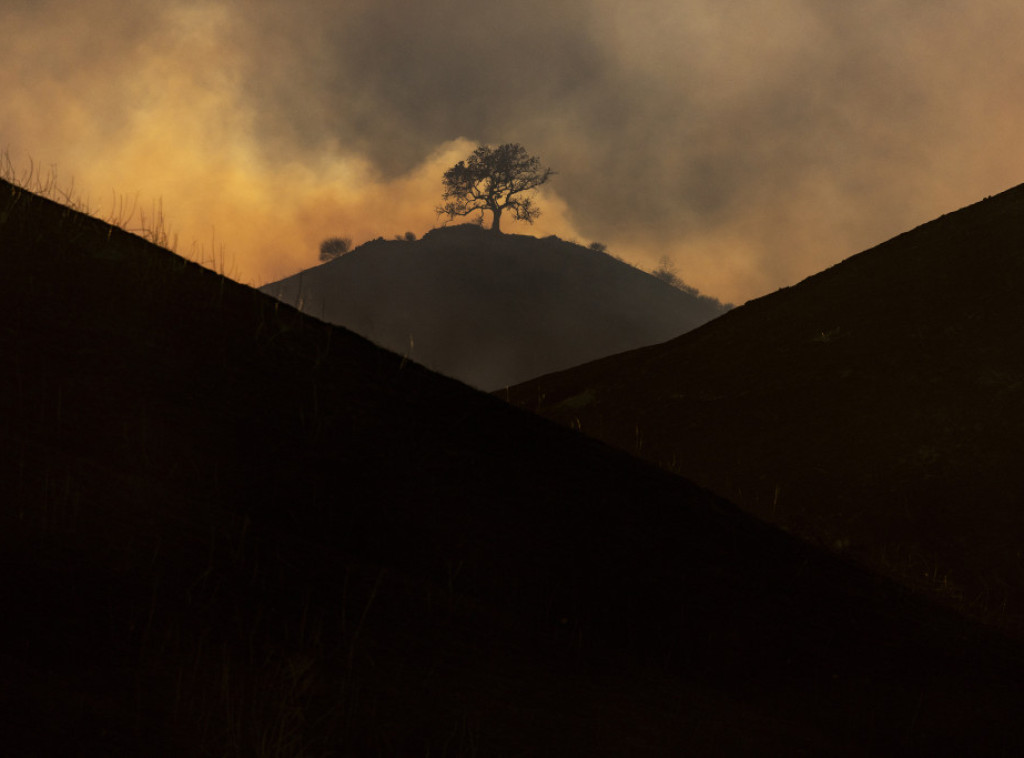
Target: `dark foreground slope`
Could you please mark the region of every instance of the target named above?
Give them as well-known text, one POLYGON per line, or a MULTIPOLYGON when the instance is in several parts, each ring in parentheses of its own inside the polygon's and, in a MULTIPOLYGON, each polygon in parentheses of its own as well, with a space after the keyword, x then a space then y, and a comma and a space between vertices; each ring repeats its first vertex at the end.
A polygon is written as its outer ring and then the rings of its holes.
POLYGON ((0 183, 0 358, 0 561, 0 751, 7 755, 511 755, 1020 754, 1023 665, 1018 648, 759 523, 684 481, 426 370, 135 238, 0 183))
POLYGON ((1024 436, 1024 352, 1021 341, 1024 302, 1024 187, 1019 187, 922 226, 791 287, 752 302, 691 333, 665 344, 616 356, 513 388, 511 400, 667 467, 709 487, 753 513, 810 536, 997 623, 1020 628, 1024 609, 1024 436))
POLYGON ((366 243, 343 257, 266 286, 262 290, 314 316, 349 329, 433 369, 483 389, 495 389, 607 355, 669 339, 705 323, 726 310, 718 301, 684 292, 606 254, 552 237, 542 239, 521 235, 497 235, 472 224, 433 230, 418 241, 377 241, 366 243))

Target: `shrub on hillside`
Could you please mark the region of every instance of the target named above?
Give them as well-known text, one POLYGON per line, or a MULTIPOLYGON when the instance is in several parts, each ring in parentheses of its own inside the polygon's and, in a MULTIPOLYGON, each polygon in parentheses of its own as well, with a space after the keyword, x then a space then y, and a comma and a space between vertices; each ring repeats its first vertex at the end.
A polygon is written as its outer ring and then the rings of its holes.
POLYGON ((656 269, 651 272, 653 276, 682 291, 695 296, 700 295, 697 289, 688 285, 678 276, 675 266, 667 256, 662 256, 656 269))
POLYGON ((323 241, 320 246, 320 260, 324 262, 328 262, 335 259, 348 252, 352 249, 352 242, 351 238, 332 237, 323 241))

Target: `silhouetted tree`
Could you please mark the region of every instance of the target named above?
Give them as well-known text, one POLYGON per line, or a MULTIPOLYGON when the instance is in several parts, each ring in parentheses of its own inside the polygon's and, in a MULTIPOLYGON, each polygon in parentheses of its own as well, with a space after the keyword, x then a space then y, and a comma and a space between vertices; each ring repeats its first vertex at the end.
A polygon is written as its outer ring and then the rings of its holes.
POLYGON ((320 246, 320 261, 327 262, 333 260, 350 251, 352 247, 352 242, 351 238, 344 238, 334 237, 323 241, 320 246))
POLYGON ((439 215, 448 215, 450 219, 480 211, 482 221, 483 211, 491 211, 493 215, 491 230, 500 234, 500 221, 503 210, 508 209, 516 219, 531 223, 540 213, 530 198, 517 197, 522 193, 535 189, 546 182, 554 172, 549 168, 541 167, 539 158, 529 155, 520 144, 510 143, 494 148, 480 145, 466 161, 461 161, 446 171, 443 177, 445 203, 436 209, 439 215))

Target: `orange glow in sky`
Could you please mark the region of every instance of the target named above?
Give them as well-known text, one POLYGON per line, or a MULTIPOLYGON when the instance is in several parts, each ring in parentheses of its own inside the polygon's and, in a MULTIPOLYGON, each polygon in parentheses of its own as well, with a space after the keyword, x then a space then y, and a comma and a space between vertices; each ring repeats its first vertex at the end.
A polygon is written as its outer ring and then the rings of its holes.
POLYGON ((0 9, 6 42, 0 51, 0 144, 20 172, 30 163, 52 166, 97 215, 107 216, 126 201, 146 210, 158 201, 181 254, 218 263, 241 282, 263 284, 316 264, 320 241, 333 235, 365 240, 434 228, 443 171, 480 143, 519 142, 558 172, 537 199, 543 213, 534 226, 507 223, 506 231, 605 243, 610 251, 648 270, 667 254, 686 283, 735 304, 788 285, 927 220, 1024 181, 1024 151, 1019 150, 1021 53, 1017 31, 1024 27, 1024 7, 1015 1, 983 0, 969 4, 872 2, 653 0, 649 3, 567 0, 486 7, 453 0, 440 10, 407 0, 344 4, 317 0, 286 5, 268 0, 93 2, 11 0, 0 9))

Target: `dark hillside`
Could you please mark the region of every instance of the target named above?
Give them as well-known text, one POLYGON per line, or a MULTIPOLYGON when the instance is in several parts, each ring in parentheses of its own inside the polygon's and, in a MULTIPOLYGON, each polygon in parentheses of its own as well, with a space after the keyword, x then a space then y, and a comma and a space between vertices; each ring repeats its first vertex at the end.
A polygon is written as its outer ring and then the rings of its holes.
POLYGON ((1020 754, 1024 668, 1018 647, 758 522, 687 482, 423 368, 113 228, 8 185, 0 183, 0 483, 0 562, 0 752, 9 755, 900 755, 1020 754))
POLYGON ((372 241, 335 260, 263 287, 263 291, 323 320, 346 327, 393 351, 482 389, 495 389, 589 360, 678 336, 721 314, 726 308, 713 299, 689 294, 608 255, 552 237, 542 239, 521 235, 496 235, 471 224, 433 230, 418 241, 372 241))
POLYGON ((791 287, 750 303, 697 330, 664 344, 615 356, 513 388, 509 399, 694 479, 759 516, 813 538, 994 623, 1024 631, 1024 477, 1024 355, 1021 335, 1024 307, 1024 187, 1018 187, 908 232, 791 287))

